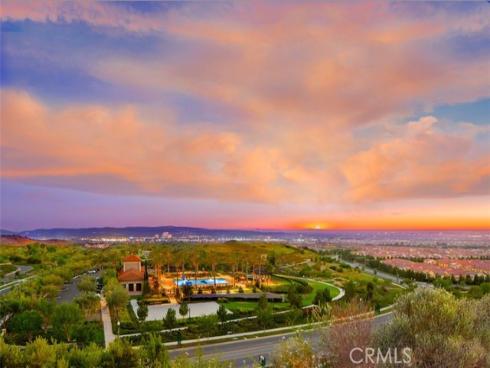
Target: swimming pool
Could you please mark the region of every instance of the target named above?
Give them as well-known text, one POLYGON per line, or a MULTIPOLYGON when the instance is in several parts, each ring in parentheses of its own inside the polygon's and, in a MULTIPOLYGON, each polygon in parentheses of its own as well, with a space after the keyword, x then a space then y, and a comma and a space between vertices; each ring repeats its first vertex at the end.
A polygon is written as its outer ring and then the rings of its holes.
MULTIPOLYGON (((176 284, 180 287, 185 285, 194 286, 214 286, 214 279, 212 278, 209 278, 205 279, 180 279, 173 282, 176 284)), ((223 278, 216 278, 216 285, 225 285, 229 283, 223 278)))

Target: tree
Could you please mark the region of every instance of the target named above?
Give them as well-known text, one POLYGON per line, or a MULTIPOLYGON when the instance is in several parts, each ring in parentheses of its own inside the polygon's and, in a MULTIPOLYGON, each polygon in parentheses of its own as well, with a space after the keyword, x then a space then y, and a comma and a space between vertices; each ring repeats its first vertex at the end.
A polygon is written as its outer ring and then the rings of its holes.
POLYGON ((191 299, 190 298, 193 294, 193 290, 192 286, 186 283, 185 283, 182 288, 183 297, 187 299, 191 299))
POLYGON ((186 317, 189 312, 189 308, 187 303, 188 302, 184 301, 180 304, 179 309, 179 313, 182 317, 186 317))
POLYGON ((48 284, 41 287, 41 295, 46 298, 50 299, 54 299, 59 293, 60 289, 60 286, 51 284, 48 284))
POLYGON ((20 346, 14 345, 10 345, 5 343, 3 337, 0 337, 0 367, 19 368, 23 368, 27 366, 24 357, 23 351, 20 346))
POLYGON ((169 308, 164 318, 164 325, 166 329, 172 329, 176 327, 177 322, 176 317, 176 313, 174 309, 173 308, 169 308))
POLYGON ((139 367, 138 360, 138 352, 134 349, 132 347, 129 341, 117 338, 109 345, 108 349, 108 353, 110 357, 108 366, 116 368, 135 368, 139 367))
POLYGON ((74 299, 75 303, 77 303, 81 309, 85 316, 85 318, 88 318, 99 310, 100 306, 100 299, 98 295, 93 292, 82 292, 80 296, 74 299))
POLYGON ((215 315, 206 315, 208 316, 204 316, 197 318, 196 319, 197 327, 200 332, 201 333, 205 336, 210 336, 214 335, 217 330, 217 316, 215 315))
POLYGON ((273 324, 273 315, 272 308, 269 304, 265 294, 262 294, 258 302, 258 306, 256 310, 258 325, 263 328, 271 327, 273 324))
POLYGON ((161 337, 155 334, 151 333, 145 339, 141 348, 141 354, 142 362, 144 367, 155 368, 166 368, 170 367, 170 363, 168 353, 161 339, 161 337))
POLYGON ((223 305, 225 304, 220 304, 217 312, 217 316, 220 322, 223 323, 227 320, 227 316, 228 314, 225 306, 223 305))
MULTIPOLYGON (((150 286, 148 280, 145 280, 143 283, 143 295, 148 295, 151 291, 150 286)), ((158 288, 157 289, 158 291, 158 288)))
POLYGON ((31 341, 33 337, 38 335, 42 333, 43 318, 39 312, 32 310, 28 311, 25 311, 15 315, 8 323, 8 331, 11 333, 16 334, 16 342, 23 343, 27 341, 31 341))
POLYGON ((483 295, 482 289, 478 286, 475 285, 471 287, 468 293, 468 295, 475 299, 478 299, 482 297, 483 295))
POLYGON ((348 301, 349 300, 355 295, 355 286, 354 282, 350 280, 350 281, 347 282, 344 287, 345 293, 345 297, 348 301))
POLYGON ((190 259, 191 263, 194 268, 194 278, 196 282, 197 280, 197 276, 201 259, 201 249, 194 249, 194 250, 190 255, 190 259))
POLYGON ((291 306, 295 308, 301 308, 302 304, 302 299, 301 295, 297 292, 297 287, 296 289, 295 285, 291 285, 288 290, 288 292, 287 299, 291 306))
POLYGON ((309 368, 318 366, 311 344, 301 336, 298 335, 288 339, 281 343, 277 351, 275 351, 272 357, 273 367, 296 368, 309 368))
POLYGON ((485 360, 489 353, 488 336, 490 329, 490 295, 479 300, 463 299, 457 299, 445 290, 424 288, 400 297, 395 307, 394 318, 389 324, 380 329, 376 337, 376 343, 383 352, 388 349, 408 347, 412 350, 412 362, 413 366, 436 367, 480 367, 487 366, 489 360, 485 360))
POLYGON ((480 286, 480 288, 483 294, 486 294, 490 293, 490 282, 483 282, 480 286))
POLYGON ((145 321, 148 315, 148 306, 143 302, 141 300, 138 304, 138 307, 137 314, 139 322, 141 323, 145 321))
POLYGON ((325 289, 317 291, 314 298, 313 304, 320 306, 325 304, 331 301, 330 289, 326 288, 325 289))
POLYGON ((57 337, 65 341, 71 341, 72 336, 83 319, 81 311, 77 304, 73 303, 63 303, 56 306, 53 313, 52 322, 54 332, 57 337))
POLYGON ((79 281, 77 285, 78 290, 82 292, 95 292, 96 290, 96 285, 95 280, 93 277, 89 276, 82 276, 79 281))
POLYGON ((54 345, 49 345, 45 338, 38 337, 32 342, 26 345, 25 354, 25 358, 26 362, 29 362, 29 367, 37 368, 41 368, 54 366, 56 359, 56 354, 54 345))
POLYGON ((370 301, 371 300, 372 300, 374 292, 374 284, 372 282, 368 282, 366 286, 366 300, 370 301))
POLYGON ((263 309, 267 308, 268 304, 268 300, 266 295, 264 292, 259 298, 258 303, 258 307, 259 309, 263 309))
MULTIPOLYGON (((324 352, 324 365, 330 367, 342 368, 353 367, 349 355, 353 348, 359 348, 364 349, 370 346, 372 334, 372 319, 365 318, 367 313, 371 312, 371 307, 366 303, 356 298, 352 298, 348 303, 332 303, 330 311, 331 326, 327 329, 320 329, 321 339, 321 345, 320 349, 324 352), (365 316, 362 318, 355 318, 360 315, 365 316), (349 322, 344 322, 347 318, 349 322)), ((372 365, 366 364, 361 367, 372 367, 372 365)), ((327 314, 324 318, 330 318, 327 314)))
POLYGON ((116 279, 108 283, 109 284, 106 291, 106 295, 107 303, 114 313, 115 318, 119 320, 119 314, 120 310, 126 306, 129 300, 129 296, 127 290, 118 283, 116 279))

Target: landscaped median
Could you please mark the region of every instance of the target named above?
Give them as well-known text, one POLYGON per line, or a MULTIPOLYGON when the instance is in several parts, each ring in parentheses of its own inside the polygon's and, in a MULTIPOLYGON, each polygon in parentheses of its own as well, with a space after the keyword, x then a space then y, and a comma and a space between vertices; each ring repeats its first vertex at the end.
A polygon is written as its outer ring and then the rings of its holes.
MULTIPOLYGON (((375 312, 370 312, 348 317, 331 320, 307 323, 299 325, 282 327, 258 331, 253 331, 233 334, 199 338, 195 339, 183 340, 179 342, 175 341, 163 343, 164 345, 171 349, 177 349, 183 347, 187 347, 199 345, 203 343, 210 344, 227 342, 259 337, 282 335, 286 336, 295 334, 300 331, 305 331, 324 326, 328 326, 332 324, 342 324, 351 322, 357 320, 382 318, 383 317, 392 314, 391 310, 376 315, 375 312)), ((129 336, 121 336, 122 339, 129 336)))

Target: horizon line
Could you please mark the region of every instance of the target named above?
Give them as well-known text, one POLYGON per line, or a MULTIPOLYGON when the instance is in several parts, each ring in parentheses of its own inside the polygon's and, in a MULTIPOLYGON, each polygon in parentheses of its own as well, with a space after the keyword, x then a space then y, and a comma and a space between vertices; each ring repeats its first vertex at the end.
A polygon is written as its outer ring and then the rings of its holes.
POLYGON ((18 234, 20 233, 44 230, 54 230, 58 229, 63 230, 101 229, 108 228, 117 229, 140 228, 159 228, 163 227, 184 228, 200 229, 204 230, 229 231, 246 231, 279 232, 283 231, 300 232, 324 232, 347 231, 384 231, 391 232, 418 231, 422 232, 427 231, 477 231, 486 232, 490 231, 490 227, 481 228, 477 227, 473 228, 447 228, 449 227, 442 228, 434 227, 392 228, 373 227, 371 228, 358 228, 354 227, 350 228, 327 228, 295 227, 271 228, 245 227, 241 228, 235 227, 214 227, 183 225, 124 225, 118 226, 104 225, 96 226, 70 227, 63 226, 41 227, 19 230, 12 230, 5 228, 0 228, 0 232, 10 232, 18 234))

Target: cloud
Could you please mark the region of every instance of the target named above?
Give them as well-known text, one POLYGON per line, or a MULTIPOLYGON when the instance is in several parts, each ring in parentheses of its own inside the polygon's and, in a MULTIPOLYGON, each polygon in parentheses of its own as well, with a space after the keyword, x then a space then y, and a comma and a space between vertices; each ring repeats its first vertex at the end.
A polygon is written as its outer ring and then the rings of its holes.
POLYGON ((435 117, 428 116, 402 126, 397 135, 374 143, 369 149, 360 152, 347 159, 343 166, 343 171, 351 186, 346 196, 355 201, 366 200, 374 201, 381 199, 404 198, 439 197, 490 194, 490 150, 475 144, 474 127, 470 123, 459 127, 459 134, 444 132, 436 126, 439 124, 435 117))
POLYGON ((75 105, 58 108, 48 107, 25 92, 8 90, 2 92, 2 177, 19 181, 55 186, 63 186, 102 193, 141 194, 260 201, 274 201, 285 197, 286 193, 279 181, 291 182, 300 181, 301 171, 289 162, 283 151, 275 147, 246 143, 237 132, 203 124, 186 127, 176 125, 171 113, 159 116, 157 121, 143 121, 134 107, 129 106, 112 109, 94 105, 75 105))
MULTIPOLYGON (((421 198, 470 196, 488 194, 488 150, 484 148, 488 131, 469 123, 446 122, 430 116, 406 124, 407 116, 425 115, 438 105, 471 101, 490 95, 490 76, 487 59, 462 57, 454 52, 453 41, 456 37, 471 38, 489 30, 488 6, 470 5, 463 17, 450 5, 381 3, 255 2, 188 4, 163 12, 150 13, 102 2, 22 2, 6 1, 2 3, 2 19, 54 22, 68 26, 81 20, 101 32, 150 33, 151 53, 110 51, 94 53, 85 52, 83 39, 77 45, 84 50, 76 64, 92 79, 136 97, 128 105, 76 104, 68 96, 59 104, 43 102, 43 96, 12 88, 2 91, 2 177, 11 180, 102 193, 215 199, 225 201, 247 202, 327 204, 421 198), (182 96, 193 103, 212 106, 220 121, 191 118, 184 111, 180 117, 168 96, 182 96)), ((75 64, 61 54, 69 54, 70 48, 45 60, 46 66, 75 64)), ((93 50, 101 46, 93 39, 93 50)), ((36 56, 36 42, 30 52, 36 56)))
POLYGON ((368 149, 363 150, 356 141, 338 133, 329 140, 315 139, 316 131, 277 130, 277 134, 255 139, 255 128, 244 129, 231 126, 227 129, 205 124, 178 125, 170 112, 160 114, 157 119, 143 120, 137 109, 131 106, 112 108, 93 105, 48 106, 24 92, 8 90, 2 92, 2 177, 12 180, 43 185, 64 187, 99 193, 156 195, 161 196, 216 199, 230 201, 314 203, 328 202, 332 203, 399 198, 413 198, 488 194, 488 151, 481 150, 474 142, 476 134, 482 134, 469 123, 460 126, 458 135, 442 132, 435 117, 428 117, 397 127, 390 138, 371 141, 368 149))
POLYGON ((27 19, 38 22, 56 22, 63 23, 86 22, 93 25, 101 27, 114 27, 123 29, 134 32, 149 32, 160 28, 160 19, 142 14, 125 8, 113 6, 109 3, 98 2, 94 1, 78 1, 62 2, 54 0, 50 1, 20 1, 8 0, 2 2, 1 17, 4 20, 25 20, 27 19))
POLYGON ((402 10, 380 3, 347 4, 290 3, 280 6, 256 3, 235 6, 223 16, 209 14, 201 15, 193 6, 186 12, 171 12, 162 23, 162 34, 179 42, 170 53, 165 47, 160 57, 116 57, 99 60, 91 66, 90 72, 94 77, 122 87, 161 93, 178 93, 230 107, 248 117, 247 124, 285 124, 320 125, 328 129, 364 125, 389 117, 405 116, 413 110, 430 110, 437 104, 470 101, 490 95, 488 65, 487 59, 461 59, 452 53, 451 37, 481 32, 488 28, 489 23, 474 10, 470 19, 480 19, 473 28, 463 27, 463 21, 454 19, 457 26, 451 26, 455 14, 445 12, 443 17, 433 13, 416 17, 407 17, 402 10))

